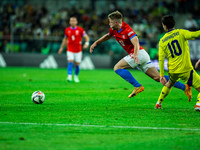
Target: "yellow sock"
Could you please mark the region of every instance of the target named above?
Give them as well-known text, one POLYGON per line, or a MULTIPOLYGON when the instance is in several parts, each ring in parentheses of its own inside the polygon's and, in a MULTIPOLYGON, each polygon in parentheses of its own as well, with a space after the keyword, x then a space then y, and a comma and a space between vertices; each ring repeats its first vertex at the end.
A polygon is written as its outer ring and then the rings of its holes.
POLYGON ((197 97, 197 103, 195 104, 200 105, 200 92, 197 97))
POLYGON ((162 90, 158 99, 158 103, 161 104, 165 97, 170 93, 171 89, 172 88, 169 88, 165 86, 164 86, 162 90))

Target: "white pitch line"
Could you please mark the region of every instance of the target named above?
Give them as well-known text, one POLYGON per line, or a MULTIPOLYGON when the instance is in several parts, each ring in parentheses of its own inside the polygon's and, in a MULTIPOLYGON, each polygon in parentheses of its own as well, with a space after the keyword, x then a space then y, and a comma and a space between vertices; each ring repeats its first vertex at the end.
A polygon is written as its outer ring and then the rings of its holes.
POLYGON ((114 126, 98 125, 92 125, 76 124, 60 124, 44 123, 28 123, 18 122, 20 123, 14 122, 0 122, 0 124, 11 124, 26 125, 48 126, 60 126, 75 127, 88 127, 103 128, 115 128, 130 129, 143 129, 158 130, 180 130, 195 131, 200 131, 200 129, 196 128, 197 129, 193 128, 177 128, 161 127, 147 127, 131 126, 114 126))

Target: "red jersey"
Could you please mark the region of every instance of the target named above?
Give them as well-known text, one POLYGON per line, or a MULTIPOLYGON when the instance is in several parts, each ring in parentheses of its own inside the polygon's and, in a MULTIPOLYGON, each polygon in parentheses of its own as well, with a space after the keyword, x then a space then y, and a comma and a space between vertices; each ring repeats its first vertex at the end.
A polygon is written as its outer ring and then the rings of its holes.
MULTIPOLYGON (((115 30, 114 31, 111 27, 109 30, 109 36, 113 36, 117 41, 129 55, 134 53, 134 46, 131 42, 131 39, 137 35, 133 30, 127 23, 123 22, 122 23, 122 27, 119 31, 115 30)), ((139 43, 139 50, 143 49, 140 45, 139 43)))
POLYGON ((76 26, 75 28, 69 27, 65 28, 65 37, 69 38, 67 40, 67 51, 73 52, 77 53, 82 51, 82 35, 83 37, 86 33, 84 29, 82 27, 76 26))

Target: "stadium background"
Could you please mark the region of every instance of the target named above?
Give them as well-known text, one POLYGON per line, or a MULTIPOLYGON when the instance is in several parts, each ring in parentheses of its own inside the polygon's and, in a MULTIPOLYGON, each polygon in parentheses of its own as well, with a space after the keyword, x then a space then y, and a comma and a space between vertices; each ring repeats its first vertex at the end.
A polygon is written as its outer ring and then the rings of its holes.
MULTIPOLYGON (((64 28, 67 27, 70 16, 76 16, 79 22, 79 26, 82 26, 88 34, 90 38, 90 44, 101 36, 108 32, 109 27, 108 24, 107 15, 111 12, 117 10, 121 11, 124 15, 124 19, 134 30, 137 34, 140 40, 140 44, 147 50, 154 64, 158 67, 157 56, 157 45, 159 40, 164 34, 160 21, 161 17, 166 14, 171 14, 175 16, 176 22, 176 28, 181 28, 191 30, 200 30, 200 2, 197 0, 135 0, 134 2, 131 0, 85 0, 84 2, 80 0, 33 0, 1 0, 0 5, 0 67, 13 66, 33 66, 45 68, 52 68, 65 67, 67 66, 65 54, 59 56, 57 53, 64 35, 64 28), (185 25, 186 20, 190 22, 189 18, 191 18, 198 24, 194 27, 189 27, 185 25)), ((94 54, 90 54, 88 49, 83 51, 83 61, 81 65, 81 69, 108 68, 112 68, 115 63, 126 54, 119 44, 113 39, 110 40, 99 45, 95 50, 94 54)), ((189 41, 192 62, 195 63, 200 57, 200 38, 193 41, 189 41)))

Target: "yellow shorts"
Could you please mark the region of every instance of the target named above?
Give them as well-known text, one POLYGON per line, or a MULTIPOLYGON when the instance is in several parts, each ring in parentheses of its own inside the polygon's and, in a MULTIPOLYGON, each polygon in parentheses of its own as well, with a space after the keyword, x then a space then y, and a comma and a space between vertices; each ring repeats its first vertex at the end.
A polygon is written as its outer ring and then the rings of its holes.
POLYGON ((200 87, 200 77, 196 72, 194 69, 188 72, 182 73, 169 73, 169 77, 171 81, 171 82, 175 83, 176 82, 180 80, 178 79, 181 79, 187 84, 190 86, 194 87, 195 89, 199 87, 200 87))

